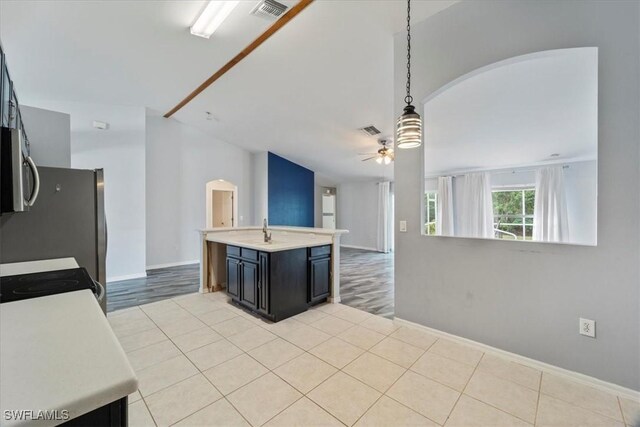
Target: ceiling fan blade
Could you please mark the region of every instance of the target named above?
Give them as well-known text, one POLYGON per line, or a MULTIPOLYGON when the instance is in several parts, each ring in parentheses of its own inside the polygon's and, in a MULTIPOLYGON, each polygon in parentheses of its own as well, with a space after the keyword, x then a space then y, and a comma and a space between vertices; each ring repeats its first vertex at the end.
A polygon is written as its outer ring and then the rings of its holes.
POLYGON ((362 159, 362 161, 367 161, 373 159, 374 159, 379 156, 373 156, 365 159, 362 159))
POLYGON ((376 155, 379 153, 375 152, 372 152, 368 153, 358 153, 358 155, 376 155))

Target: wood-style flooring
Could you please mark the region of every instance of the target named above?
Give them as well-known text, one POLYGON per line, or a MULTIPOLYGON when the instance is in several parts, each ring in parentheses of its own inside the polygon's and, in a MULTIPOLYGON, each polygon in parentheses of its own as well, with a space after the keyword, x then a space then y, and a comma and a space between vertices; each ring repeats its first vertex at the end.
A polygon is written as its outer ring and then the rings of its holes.
MULTIPOLYGON (((391 318, 394 312, 393 254, 389 254, 349 248, 341 248, 341 303, 375 314, 391 318)), ((107 312, 158 301, 181 295, 197 292, 199 285, 199 263, 190 265, 157 269, 146 271, 148 277, 107 283, 107 312)))
POLYGON ((198 291, 200 278, 199 273, 199 263, 189 265, 156 269, 147 271, 147 277, 107 283, 107 312, 158 301, 198 291))
POLYGON ((340 291, 342 303, 377 315, 390 318, 394 317, 394 258, 392 253, 383 253, 343 247, 341 251, 341 282, 340 291))

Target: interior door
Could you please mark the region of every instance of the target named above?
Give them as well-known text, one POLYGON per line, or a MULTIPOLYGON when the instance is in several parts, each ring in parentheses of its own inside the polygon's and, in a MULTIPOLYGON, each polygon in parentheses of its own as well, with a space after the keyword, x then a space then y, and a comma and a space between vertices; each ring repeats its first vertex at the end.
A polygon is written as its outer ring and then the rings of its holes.
POLYGON ((327 194, 323 194, 322 199, 322 224, 323 228, 336 229, 335 212, 335 195, 327 194))
POLYGON ((222 226, 227 227, 234 227, 233 208, 233 191, 223 191, 221 198, 221 204, 222 226))
POLYGON ((233 208, 233 192, 231 191, 212 190, 212 196, 211 200, 212 206, 212 216, 213 227, 234 227, 233 208))

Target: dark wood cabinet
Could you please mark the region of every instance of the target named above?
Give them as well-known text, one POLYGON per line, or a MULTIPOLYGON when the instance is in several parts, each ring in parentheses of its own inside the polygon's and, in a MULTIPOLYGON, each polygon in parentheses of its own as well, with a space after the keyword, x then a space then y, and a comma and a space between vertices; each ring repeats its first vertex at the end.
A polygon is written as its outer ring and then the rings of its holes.
POLYGON ((227 246, 227 291, 234 302, 263 316, 275 322, 305 311, 308 307, 308 259, 307 248, 296 249, 274 252, 265 252, 231 246, 227 246))
POLYGON ((252 308, 257 308, 258 297, 258 263, 247 261, 243 261, 240 263, 241 269, 240 267, 241 276, 240 281, 241 287, 240 300, 246 305, 252 308))
POLYGON ((315 303, 325 301, 329 294, 330 290, 330 265, 331 261, 330 258, 322 258, 322 259, 309 260, 309 299, 311 303, 315 303))
POLYGON ((270 310, 269 307, 269 257, 268 253, 260 253, 259 258, 259 270, 258 293, 258 306, 257 308, 260 313, 268 315, 270 310))
POLYGON ((97 427, 124 427, 128 426, 128 395, 122 398, 78 417, 62 423, 61 425, 67 427, 84 427, 88 426, 97 427))
POLYGON ((331 250, 330 246, 317 247, 309 248, 308 289, 308 303, 313 304, 322 302, 326 300, 330 293, 331 273, 331 250))
POLYGON ((240 266, 241 262, 239 259, 228 256, 226 260, 227 280, 227 290, 228 294, 238 299, 240 295, 240 287, 241 275, 240 266))

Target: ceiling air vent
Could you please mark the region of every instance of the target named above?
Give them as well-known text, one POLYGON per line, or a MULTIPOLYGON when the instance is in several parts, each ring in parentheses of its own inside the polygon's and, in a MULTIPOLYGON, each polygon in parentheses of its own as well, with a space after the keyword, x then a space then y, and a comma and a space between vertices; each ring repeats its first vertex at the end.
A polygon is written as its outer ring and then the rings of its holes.
POLYGON ((362 131, 366 134, 370 136, 374 136, 379 134, 381 133, 375 126, 371 125, 369 126, 367 126, 360 129, 362 131))
POLYGON ((250 13, 257 16, 271 20, 276 20, 282 16, 288 7, 274 0, 261 0, 252 10, 250 13))

